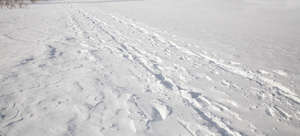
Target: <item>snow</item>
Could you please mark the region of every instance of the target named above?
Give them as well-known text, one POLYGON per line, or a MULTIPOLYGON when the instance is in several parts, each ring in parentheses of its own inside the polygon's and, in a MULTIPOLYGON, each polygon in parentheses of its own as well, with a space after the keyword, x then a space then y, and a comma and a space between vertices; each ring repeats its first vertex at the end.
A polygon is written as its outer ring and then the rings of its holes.
POLYGON ((187 1, 173 0, 115 0, 107 1, 93 0, 89 1, 71 0, 62 1, 54 0, 50 1, 42 1, 17 9, 0 9, 0 136, 38 136, 42 135, 99 136, 115 135, 138 136, 148 135, 159 136, 171 135, 178 136, 223 135, 237 136, 252 135, 300 135, 300 99, 299 95, 300 75, 300 51, 298 45, 300 37, 300 21, 298 16, 300 5, 297 0, 278 1, 274 0, 227 0, 191 0, 187 1))

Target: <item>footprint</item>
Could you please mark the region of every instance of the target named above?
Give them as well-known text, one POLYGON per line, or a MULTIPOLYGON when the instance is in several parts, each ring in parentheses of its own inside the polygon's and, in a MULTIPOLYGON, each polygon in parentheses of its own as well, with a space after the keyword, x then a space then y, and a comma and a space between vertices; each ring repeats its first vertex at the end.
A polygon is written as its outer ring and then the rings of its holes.
POLYGON ((153 103, 152 114, 153 120, 165 120, 172 112, 172 110, 170 106, 166 105, 163 103, 159 101, 153 103))
POLYGON ((25 65, 29 63, 35 59, 32 57, 28 57, 30 58, 27 58, 21 61, 17 66, 20 66, 25 65))
POLYGON ((48 45, 49 50, 50 48, 49 55, 49 59, 52 59, 56 57, 56 52, 57 52, 56 48, 50 45, 48 45))

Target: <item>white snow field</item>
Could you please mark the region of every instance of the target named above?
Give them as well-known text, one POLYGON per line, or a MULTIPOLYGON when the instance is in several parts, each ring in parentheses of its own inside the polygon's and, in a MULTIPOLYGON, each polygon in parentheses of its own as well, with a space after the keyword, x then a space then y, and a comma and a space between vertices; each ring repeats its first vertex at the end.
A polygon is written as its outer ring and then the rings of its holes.
POLYGON ((259 136, 300 136, 300 5, 298 0, 64 0, 44 0, 23 8, 11 9, 0 9, 0 136, 259 136))

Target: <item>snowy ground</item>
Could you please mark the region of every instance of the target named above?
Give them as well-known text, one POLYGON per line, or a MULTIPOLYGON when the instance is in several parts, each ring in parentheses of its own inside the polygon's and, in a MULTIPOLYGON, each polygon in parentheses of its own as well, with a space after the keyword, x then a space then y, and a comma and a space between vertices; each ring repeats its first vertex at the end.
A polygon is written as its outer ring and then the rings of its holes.
POLYGON ((282 2, 274 0, 246 0, 242 1, 232 0, 225 2, 221 0, 192 0, 183 2, 179 0, 166 0, 122 1, 118 0, 62 1, 43 1, 18 10, 0 9, 0 136, 113 136, 117 135, 134 136, 164 136, 168 135, 181 136, 223 135, 227 136, 254 135, 300 135, 300 70, 300 50, 299 46, 300 32, 299 2, 292 0, 282 2))

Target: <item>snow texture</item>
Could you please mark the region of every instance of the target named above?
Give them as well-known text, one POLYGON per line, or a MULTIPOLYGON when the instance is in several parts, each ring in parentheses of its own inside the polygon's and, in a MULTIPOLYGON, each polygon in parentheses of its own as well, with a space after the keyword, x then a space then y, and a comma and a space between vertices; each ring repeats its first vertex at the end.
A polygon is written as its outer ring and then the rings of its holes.
MULTIPOLYGON (((232 52, 222 47, 234 47, 240 37, 234 38, 234 34, 229 34, 221 38, 208 32, 199 31, 199 35, 188 38, 182 38, 192 32, 181 30, 170 32, 163 29, 171 29, 175 26, 171 21, 169 26, 159 25, 151 22, 154 17, 147 19, 148 9, 156 13, 155 6, 159 12, 162 7, 171 11, 177 9, 187 12, 177 12, 168 14, 181 18, 190 10, 195 10, 203 15, 192 3, 199 4, 193 0, 182 2, 182 8, 177 0, 159 0, 132 1, 118 0, 106 1, 55 0, 51 1, 41 1, 19 9, 0 9, 0 136, 116 136, 120 135, 131 136, 200 136, 204 135, 214 136, 279 135, 293 136, 300 135, 300 105, 299 86, 300 82, 299 67, 299 47, 292 45, 298 40, 295 35, 283 37, 278 42, 286 43, 291 38, 290 44, 285 47, 280 44, 274 45, 271 51, 275 51, 279 48, 286 52, 293 48, 294 52, 281 59, 293 58, 288 62, 284 62, 274 55, 272 62, 267 58, 256 63, 257 58, 263 57, 250 53, 265 54, 256 43, 261 41, 242 40, 245 44, 235 48, 238 58, 232 57, 232 52), (131 5, 144 5, 133 9, 145 8, 139 12, 135 11, 130 18, 131 5), (225 39, 232 40, 233 44, 221 43, 225 39), (185 36, 177 36, 173 33, 181 33, 185 36), (246 54, 249 47, 253 49, 246 54), (158 28, 150 27, 151 24, 158 28), (135 18, 141 18, 139 22, 135 18)), ((294 0, 287 0, 288 11, 280 6, 280 2, 269 2, 273 0, 245 0, 241 3, 236 1, 224 2, 226 8, 225 13, 234 14, 236 5, 243 5, 247 2, 247 9, 271 9, 267 8, 271 3, 272 10, 286 13, 290 10, 299 11, 294 0)), ((213 17, 215 13, 224 14, 212 7, 217 0, 210 2, 201 0, 197 2, 208 4, 207 8, 216 12, 209 14, 213 17)), ((262 39, 267 32, 265 28, 259 32, 262 39)), ((156 16, 156 21, 164 16, 163 12, 156 16)), ((219 33, 230 31, 226 28, 219 33)), ((246 35, 256 35, 248 31, 246 35)), ((299 34, 300 29, 294 28, 299 34)), ((185 26, 191 25, 186 21, 185 26)), ((198 9, 205 9, 203 5, 198 9)), ((209 21, 202 24, 209 25, 209 21)), ((218 28, 219 24, 213 24, 218 28)), ((232 33, 237 30, 233 28, 232 33)), ((274 34, 269 37, 279 35, 274 34)))

